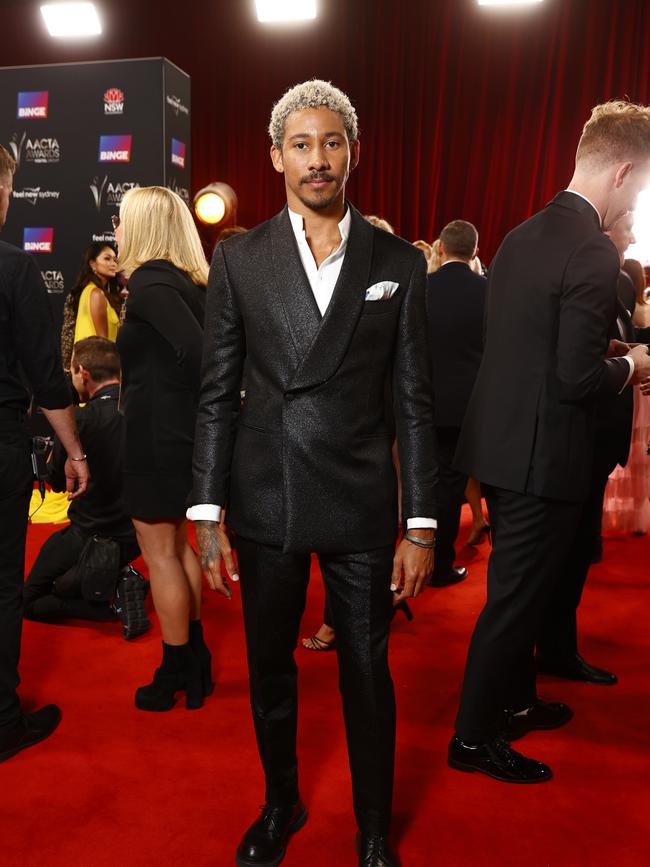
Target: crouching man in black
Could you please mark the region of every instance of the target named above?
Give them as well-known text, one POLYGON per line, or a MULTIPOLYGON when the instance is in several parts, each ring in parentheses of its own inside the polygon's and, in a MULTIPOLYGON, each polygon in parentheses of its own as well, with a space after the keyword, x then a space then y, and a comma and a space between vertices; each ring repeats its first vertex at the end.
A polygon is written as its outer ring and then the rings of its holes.
MULTIPOLYGON (((146 631, 150 625, 143 605, 147 586, 143 577, 128 564, 140 554, 133 525, 122 509, 122 417, 118 412, 120 381, 120 358, 114 343, 102 337, 95 336, 78 341, 74 347, 71 365, 72 382, 84 405, 76 409, 77 425, 92 477, 85 496, 71 503, 68 514, 71 524, 50 536, 43 546, 27 579, 24 590, 24 615, 26 619, 54 623, 70 618, 104 621, 122 619, 124 638, 129 639, 146 631), (85 544, 93 536, 115 540, 120 547, 119 572, 113 601, 96 601, 83 598, 80 571, 77 566, 85 544)), ((57 438, 52 453, 48 480, 55 491, 65 490, 64 464, 65 452, 57 438)))

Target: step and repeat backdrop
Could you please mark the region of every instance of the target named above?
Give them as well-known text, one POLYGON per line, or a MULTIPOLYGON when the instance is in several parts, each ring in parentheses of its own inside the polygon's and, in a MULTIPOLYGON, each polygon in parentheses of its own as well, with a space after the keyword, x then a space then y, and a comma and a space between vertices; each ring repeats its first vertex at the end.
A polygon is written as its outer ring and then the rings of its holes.
POLYGON ((76 278, 86 246, 93 241, 114 240, 110 216, 117 213, 124 193, 135 186, 156 185, 169 186, 190 205, 190 77, 165 58, 7 68, 0 68, 0 140, 17 162, 13 197, 2 239, 34 254, 48 291, 56 321, 60 326, 65 295, 76 278))

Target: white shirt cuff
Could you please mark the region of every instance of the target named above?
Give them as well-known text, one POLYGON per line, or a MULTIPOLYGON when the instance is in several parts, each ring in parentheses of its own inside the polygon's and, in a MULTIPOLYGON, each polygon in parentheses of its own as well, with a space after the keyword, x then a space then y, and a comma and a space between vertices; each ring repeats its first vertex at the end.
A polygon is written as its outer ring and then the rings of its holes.
POLYGON ((418 517, 415 517, 407 519, 406 526, 407 530, 414 529, 437 529, 437 520, 430 518, 418 517))
POLYGON ((190 521, 198 521, 202 520, 209 521, 213 521, 219 524, 221 517, 222 507, 211 504, 198 504, 187 509, 186 516, 190 521))
POLYGON ((619 392, 619 395, 624 390, 630 381, 633 375, 635 370, 635 366, 634 359, 629 355, 627 355, 622 357, 628 362, 630 367, 630 371, 628 376, 623 386, 619 392))

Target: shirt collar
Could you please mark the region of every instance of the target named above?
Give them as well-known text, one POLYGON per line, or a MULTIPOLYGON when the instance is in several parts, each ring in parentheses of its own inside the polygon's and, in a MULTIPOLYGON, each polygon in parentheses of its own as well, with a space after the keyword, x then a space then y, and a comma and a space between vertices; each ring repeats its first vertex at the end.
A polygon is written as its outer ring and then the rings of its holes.
POLYGON ((587 202, 594 210, 598 216, 599 220, 600 228, 603 229, 603 222, 602 217, 600 213, 594 204, 591 200, 581 193, 575 190, 568 189, 564 191, 578 196, 587 202))
MULTIPOLYGON (((294 212, 288 207, 289 216, 293 231, 297 239, 304 238, 305 234, 304 227, 304 221, 303 216, 294 212)), ((346 242, 349 236, 351 223, 351 215, 350 208, 346 207, 346 211, 344 216, 338 224, 339 231, 341 236, 342 242, 346 242)))
POLYGON ((440 268, 444 267, 444 266, 449 264, 456 263, 462 264, 469 268, 470 264, 466 261, 465 260, 457 259, 452 258, 447 260, 443 263, 440 266, 440 268))

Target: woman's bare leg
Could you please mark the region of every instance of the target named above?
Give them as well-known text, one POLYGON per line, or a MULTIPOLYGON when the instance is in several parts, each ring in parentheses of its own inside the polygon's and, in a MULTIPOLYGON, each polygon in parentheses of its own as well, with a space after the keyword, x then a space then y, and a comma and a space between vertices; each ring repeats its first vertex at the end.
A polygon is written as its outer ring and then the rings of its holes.
POLYGON ((177 552, 177 522, 168 521, 150 522, 134 518, 133 521, 142 555, 148 567, 153 603, 160 622, 164 643, 171 645, 187 644, 191 604, 191 592, 190 581, 177 552))

